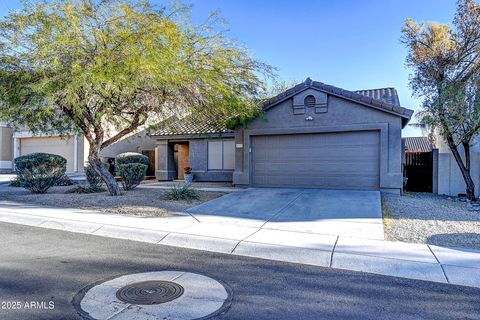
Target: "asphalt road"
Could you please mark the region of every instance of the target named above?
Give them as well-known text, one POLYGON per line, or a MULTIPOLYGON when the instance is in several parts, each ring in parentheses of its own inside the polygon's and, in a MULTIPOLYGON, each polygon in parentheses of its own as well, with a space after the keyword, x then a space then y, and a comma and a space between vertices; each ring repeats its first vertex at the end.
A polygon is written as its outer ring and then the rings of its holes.
POLYGON ((79 290, 93 282, 121 274, 172 269, 205 274, 225 282, 233 290, 233 300, 230 308, 214 319, 363 319, 480 319, 480 289, 389 277, 235 256, 106 238, 4 223, 0 223, 0 320, 82 319, 72 304, 72 299, 79 290), (21 308, 16 310, 10 309, 16 300, 20 302, 21 308), (25 308, 25 302, 36 301, 31 308, 25 308))

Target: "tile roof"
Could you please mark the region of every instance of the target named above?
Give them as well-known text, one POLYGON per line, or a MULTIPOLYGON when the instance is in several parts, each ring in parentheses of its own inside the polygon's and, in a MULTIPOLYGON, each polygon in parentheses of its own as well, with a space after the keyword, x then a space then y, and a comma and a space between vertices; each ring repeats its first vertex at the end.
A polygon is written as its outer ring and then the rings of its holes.
POLYGON ((151 135, 158 136, 187 135, 212 134, 233 133, 234 131, 227 128, 218 121, 212 118, 203 119, 197 119, 190 115, 184 118, 180 119, 175 118, 167 120, 170 124, 164 123, 164 127, 158 130, 151 133, 151 135))
MULTIPOLYGON (((367 90, 350 91, 333 86, 307 78, 305 81, 267 100, 262 103, 262 108, 266 110, 298 93, 307 89, 312 88, 356 102, 365 105, 391 113, 398 115, 403 118, 403 127, 407 124, 413 114, 413 110, 408 109, 401 107, 396 90, 392 88, 371 89, 367 90)), ((186 118, 177 120, 164 127, 164 128, 152 133, 152 135, 157 136, 186 135, 233 133, 233 131, 226 128, 221 124, 212 119, 203 119, 200 121, 190 116, 186 118)))
POLYGON ((434 149, 432 144, 427 137, 407 137, 401 139, 404 141, 405 149, 406 151, 411 152, 430 152, 434 149))
POLYGON ((353 92, 363 95, 392 104, 393 105, 400 106, 400 103, 399 98, 397 92, 395 88, 379 88, 377 89, 358 90, 353 92))

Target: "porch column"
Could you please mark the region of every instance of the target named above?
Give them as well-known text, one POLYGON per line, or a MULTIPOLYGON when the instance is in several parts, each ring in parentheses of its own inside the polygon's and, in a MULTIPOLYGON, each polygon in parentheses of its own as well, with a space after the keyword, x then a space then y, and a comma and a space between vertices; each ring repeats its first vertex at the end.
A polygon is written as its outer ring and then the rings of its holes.
POLYGON ((432 152, 432 193, 437 194, 438 194, 438 187, 439 159, 439 149, 433 149, 432 152))

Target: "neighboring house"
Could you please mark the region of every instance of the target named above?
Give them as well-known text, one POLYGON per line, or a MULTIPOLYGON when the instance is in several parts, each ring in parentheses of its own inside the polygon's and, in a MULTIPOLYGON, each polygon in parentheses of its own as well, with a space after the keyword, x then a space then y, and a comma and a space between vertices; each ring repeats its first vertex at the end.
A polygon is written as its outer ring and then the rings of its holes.
MULTIPOLYGON (((83 172, 84 167, 88 161, 88 157, 89 145, 83 135, 66 135, 62 136, 47 134, 34 134, 28 130, 14 131, 9 129, 6 135, 10 135, 10 145, 4 144, 2 140, 1 149, 10 150, 12 151, 4 157, 9 160, 5 162, 5 171, 13 171, 13 165, 12 160, 17 157, 23 155, 36 152, 43 152, 61 155, 67 160, 67 173, 76 173, 83 172)), ((146 175, 155 176, 155 169, 154 142, 146 135, 145 130, 129 136, 104 149, 101 154, 105 161, 109 158, 113 158, 119 154, 125 152, 137 152, 142 153, 148 156, 150 160, 150 167, 146 175)), ((3 153, 0 153, 1 158, 3 153)))
POLYGON ((264 105, 265 119, 254 119, 246 127, 240 126, 233 131, 219 126, 213 121, 197 124, 182 120, 173 123, 170 127, 151 133, 156 140, 157 178, 161 180, 181 179, 184 166, 191 166, 196 181, 231 181, 238 186, 273 187, 311 187, 345 189, 381 190, 387 192, 400 193, 403 187, 401 130, 408 122, 413 112, 400 106, 396 90, 392 88, 365 90, 353 92, 307 79, 306 81, 266 101, 264 105))
POLYGON ((67 172, 71 173, 83 171, 85 154, 85 148, 88 144, 84 140, 83 136, 79 135, 71 135, 61 136, 42 134, 33 134, 32 132, 25 130, 20 131, 15 131, 13 134, 13 148, 14 152, 13 157, 16 158, 20 156, 36 152, 40 152, 56 154, 64 157, 67 161, 67 172))
POLYGON ((0 173, 7 172, 11 172, 12 168, 13 152, 13 148, 12 144, 13 142, 12 138, 13 130, 5 124, 0 123, 0 173))

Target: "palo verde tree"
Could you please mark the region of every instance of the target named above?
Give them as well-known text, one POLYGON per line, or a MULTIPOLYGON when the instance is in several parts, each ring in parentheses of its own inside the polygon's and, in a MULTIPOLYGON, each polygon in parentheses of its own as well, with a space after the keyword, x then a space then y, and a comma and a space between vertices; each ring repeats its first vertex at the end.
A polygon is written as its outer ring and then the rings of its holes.
POLYGON ((215 115, 222 119, 230 113, 248 119, 255 110, 255 103, 265 86, 265 79, 273 74, 271 67, 252 58, 244 47, 226 38, 221 19, 215 14, 210 15, 204 24, 194 25, 189 18, 190 8, 179 4, 157 7, 147 1, 125 0, 47 0, 33 4, 26 1, 22 9, 12 12, 0 21, 0 118, 18 126, 27 126, 30 130, 66 134, 77 131, 83 134, 89 144, 88 161, 106 184, 112 195, 120 195, 119 185, 100 161, 102 149, 143 128, 173 116, 196 114, 199 119, 215 115))
POLYGON ((470 151, 472 140, 480 131, 480 39, 480 6, 473 0, 459 0, 457 4, 457 11, 452 25, 433 23, 417 23, 411 20, 407 20, 403 29, 402 41, 408 48, 407 64, 413 71, 410 80, 410 85, 415 95, 423 98, 422 109, 419 113, 420 121, 439 133, 448 145, 465 181, 467 198, 471 200, 475 200, 475 186, 471 176, 470 151))

